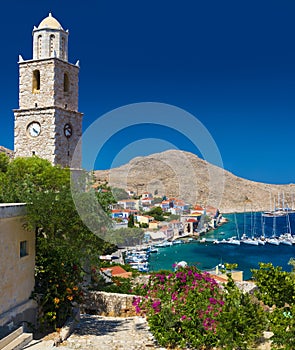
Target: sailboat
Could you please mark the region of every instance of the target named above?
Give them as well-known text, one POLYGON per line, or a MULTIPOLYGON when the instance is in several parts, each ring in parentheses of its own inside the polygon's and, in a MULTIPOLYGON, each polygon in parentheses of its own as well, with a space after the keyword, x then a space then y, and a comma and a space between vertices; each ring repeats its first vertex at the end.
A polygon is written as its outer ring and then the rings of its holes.
POLYGON ((293 210, 287 206, 285 206, 285 196, 283 191, 282 196, 279 192, 278 195, 278 202, 276 207, 275 199, 274 202, 274 210, 266 211, 263 214, 263 216, 268 217, 277 217, 286 216, 288 213, 293 212, 295 211, 293 210), (281 203, 281 207, 280 205, 281 203))
POLYGON ((292 237, 291 228, 289 214, 290 213, 287 213, 286 218, 287 228, 287 232, 283 234, 281 234, 279 238, 280 242, 280 243, 291 246, 291 245, 295 244, 295 240, 293 236, 292 237))
POLYGON ((236 229, 237 235, 237 239, 236 237, 232 237, 226 240, 226 243, 234 245, 240 245, 239 232, 239 230, 237 220, 236 213, 234 214, 235 220, 236 229))
POLYGON ((253 214, 251 210, 251 222, 250 220, 251 226, 251 238, 246 235, 246 214, 244 210, 244 232, 241 238, 241 243, 252 245, 254 245, 258 246, 258 239, 257 241, 254 237, 255 235, 255 216, 254 219, 254 224, 253 221, 253 214))
POLYGON ((273 223, 272 236, 266 240, 267 242, 268 243, 274 245, 279 245, 280 243, 279 239, 276 238, 276 216, 274 216, 273 219, 273 223))
POLYGON ((259 245, 265 245, 266 242, 265 237, 265 223, 264 219, 265 220, 261 212, 261 223, 262 235, 258 238, 257 239, 259 245))

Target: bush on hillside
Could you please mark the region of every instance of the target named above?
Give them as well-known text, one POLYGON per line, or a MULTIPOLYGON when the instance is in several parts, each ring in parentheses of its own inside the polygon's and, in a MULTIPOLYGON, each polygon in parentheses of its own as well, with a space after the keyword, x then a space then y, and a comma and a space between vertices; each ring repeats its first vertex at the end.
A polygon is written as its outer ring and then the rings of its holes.
POLYGON ((222 289, 212 277, 194 267, 186 267, 174 272, 160 272, 151 274, 148 284, 142 285, 140 290, 142 297, 135 298, 134 303, 137 312, 146 314, 150 328, 158 342, 160 346, 203 349, 208 349, 219 346, 229 349, 249 349, 261 336, 266 324, 266 318, 260 305, 252 303, 250 297, 245 295, 236 287, 230 275, 228 284, 222 289))

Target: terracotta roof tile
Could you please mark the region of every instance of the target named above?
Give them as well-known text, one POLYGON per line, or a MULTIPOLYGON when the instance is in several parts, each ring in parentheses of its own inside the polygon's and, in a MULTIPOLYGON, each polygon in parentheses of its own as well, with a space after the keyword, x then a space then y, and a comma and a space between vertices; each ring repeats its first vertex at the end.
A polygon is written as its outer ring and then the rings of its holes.
POLYGON ((119 277, 128 278, 132 276, 132 272, 128 272, 125 270, 120 266, 113 266, 111 267, 101 268, 101 272, 102 271, 110 270, 112 274, 113 277, 119 277))

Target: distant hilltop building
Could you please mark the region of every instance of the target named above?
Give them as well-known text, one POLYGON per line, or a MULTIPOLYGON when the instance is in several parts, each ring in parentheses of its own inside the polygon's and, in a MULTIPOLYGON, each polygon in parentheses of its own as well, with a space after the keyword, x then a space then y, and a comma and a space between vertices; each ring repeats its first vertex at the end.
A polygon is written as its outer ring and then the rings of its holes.
POLYGON ((82 118, 83 114, 78 111, 78 85, 79 63, 74 64, 68 63, 68 30, 64 30, 60 23, 51 14, 42 20, 38 27, 33 28, 33 59, 25 60, 19 55, 19 109, 14 110, 15 120, 14 150, 16 156, 28 157, 34 155, 47 159, 54 165, 69 166, 77 168, 81 168, 81 144, 80 139, 82 135, 82 118), (73 157, 75 150, 75 159, 73 157))

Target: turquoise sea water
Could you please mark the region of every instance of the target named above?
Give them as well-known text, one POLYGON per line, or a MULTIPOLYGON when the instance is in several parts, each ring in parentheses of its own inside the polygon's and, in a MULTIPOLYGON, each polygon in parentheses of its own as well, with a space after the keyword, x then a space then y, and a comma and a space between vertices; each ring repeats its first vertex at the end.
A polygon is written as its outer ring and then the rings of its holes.
MULTIPOLYGON (((251 279, 251 269, 259 268, 258 262, 270 262, 276 266, 280 266, 286 271, 292 270, 288 264, 291 257, 295 257, 295 245, 291 246, 283 245, 276 246, 268 244, 261 246, 255 246, 243 244, 239 246, 234 245, 193 242, 159 249, 158 253, 150 255, 150 271, 157 271, 161 269, 165 269, 172 270, 172 265, 177 262, 185 261, 190 265, 195 265, 201 269, 211 269, 220 263, 237 263, 239 269, 244 271, 244 279, 251 279)), ((260 236, 264 227, 265 236, 272 236, 274 227, 277 235, 282 233, 289 232, 288 226, 287 217, 276 218, 274 226, 273 218, 264 218, 264 223, 261 219, 261 213, 242 213, 235 216, 233 214, 225 215, 230 221, 214 231, 206 234, 206 238, 213 238, 221 240, 224 238, 240 235, 246 232, 248 236, 256 235, 260 236)), ((289 215, 291 227, 291 232, 295 234, 295 214, 289 215)))

